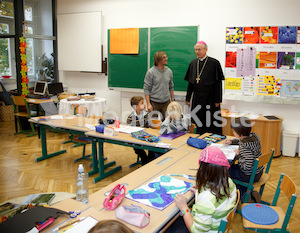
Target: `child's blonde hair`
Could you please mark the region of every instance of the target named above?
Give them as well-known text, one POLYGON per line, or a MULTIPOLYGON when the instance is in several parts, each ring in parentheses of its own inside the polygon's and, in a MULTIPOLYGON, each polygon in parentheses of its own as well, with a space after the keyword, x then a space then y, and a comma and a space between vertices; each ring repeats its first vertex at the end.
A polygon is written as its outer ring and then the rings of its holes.
POLYGON ((167 111, 169 115, 172 119, 180 119, 182 114, 182 109, 181 105, 178 102, 174 101, 170 103, 167 108, 167 111))
POLYGON ((88 233, 112 233, 110 232, 119 233, 133 233, 135 232, 126 226, 126 225, 119 221, 115 220, 101 220, 103 221, 99 221, 92 229, 90 229, 88 233))

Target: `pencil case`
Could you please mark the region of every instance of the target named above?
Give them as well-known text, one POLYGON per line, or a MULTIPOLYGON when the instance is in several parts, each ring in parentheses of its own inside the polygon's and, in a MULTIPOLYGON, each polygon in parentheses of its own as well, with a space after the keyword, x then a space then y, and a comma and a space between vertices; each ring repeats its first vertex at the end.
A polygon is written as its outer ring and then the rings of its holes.
POLYGON ((203 149, 206 148, 207 144, 207 142, 205 140, 197 138, 189 137, 187 141, 187 144, 191 146, 195 147, 199 149, 203 149))
POLYGON ((104 208, 109 210, 113 210, 121 203, 124 198, 126 191, 126 189, 124 185, 117 184, 111 191, 108 196, 104 201, 103 204, 104 208))
POLYGON ((118 208, 117 208, 115 212, 116 218, 117 218, 125 222, 138 227, 142 228, 147 226, 150 222, 150 217, 141 207, 137 206, 127 206, 123 205, 118 208))

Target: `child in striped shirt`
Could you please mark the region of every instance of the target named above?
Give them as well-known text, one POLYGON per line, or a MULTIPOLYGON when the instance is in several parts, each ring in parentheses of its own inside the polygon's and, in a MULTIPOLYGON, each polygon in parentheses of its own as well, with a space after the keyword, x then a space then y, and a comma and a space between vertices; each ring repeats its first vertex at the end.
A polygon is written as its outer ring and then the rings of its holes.
POLYGON ((204 232, 217 233, 222 219, 225 220, 228 214, 236 204, 236 186, 230 178, 228 172, 229 164, 225 155, 219 148, 209 146, 204 149, 200 155, 199 161, 200 165, 196 177, 196 184, 191 189, 195 194, 195 203, 190 211, 187 204, 187 199, 184 195, 180 193, 175 196, 175 202, 180 211, 187 229, 178 231, 179 230, 170 230, 173 232, 204 232))
MULTIPOLYGON (((252 128, 251 121, 246 117, 241 117, 239 118, 235 118, 231 123, 231 127, 233 131, 234 136, 239 139, 230 140, 226 140, 224 144, 231 145, 239 145, 236 155, 232 162, 230 167, 229 172, 231 178, 239 180, 243 182, 249 182, 253 167, 255 159, 261 155, 261 146, 260 139, 258 135, 254 133, 250 133, 252 128)), ((257 169, 254 181, 258 181, 263 174, 264 166, 257 169)), ((253 198, 255 202, 260 202, 260 197, 258 192, 253 190, 251 193, 252 200, 253 198)), ((247 190, 247 188, 238 184, 237 187, 240 191, 241 195, 241 199, 242 201, 247 190)))

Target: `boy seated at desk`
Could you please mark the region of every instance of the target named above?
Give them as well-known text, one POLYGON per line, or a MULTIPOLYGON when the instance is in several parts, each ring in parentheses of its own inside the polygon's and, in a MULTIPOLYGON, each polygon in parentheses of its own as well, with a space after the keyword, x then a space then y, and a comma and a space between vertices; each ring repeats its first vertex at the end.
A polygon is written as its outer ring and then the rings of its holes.
MULTIPOLYGON (((128 116, 127 120, 127 124, 129 125, 148 128, 149 126, 148 117, 148 113, 145 109, 145 107, 144 100, 142 96, 133 96, 130 101, 132 108, 133 106, 134 111, 128 116)), ((149 151, 147 156, 145 151, 142 149, 138 149, 134 148, 135 153, 138 155, 141 160, 143 166, 144 165, 156 158, 153 151, 149 151)))
POLYGON ((191 126, 191 119, 189 115, 187 114, 182 114, 182 109, 181 105, 178 102, 174 101, 168 105, 167 110, 168 115, 161 125, 159 133, 162 135, 163 134, 170 134, 180 132, 190 131, 189 130, 191 126))

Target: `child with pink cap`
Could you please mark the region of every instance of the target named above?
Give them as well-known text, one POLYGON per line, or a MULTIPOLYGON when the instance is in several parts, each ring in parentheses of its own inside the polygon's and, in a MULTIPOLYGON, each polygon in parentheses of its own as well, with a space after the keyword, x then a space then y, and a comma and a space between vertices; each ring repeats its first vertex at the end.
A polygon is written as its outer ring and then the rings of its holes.
MULTIPOLYGON (((236 187, 232 180, 229 177, 228 169, 230 166, 224 153, 220 149, 210 146, 204 149, 200 155, 199 166, 196 177, 196 184, 190 190, 195 193, 195 204, 193 205, 192 210, 189 210, 187 203, 187 199, 184 195, 180 193, 175 196, 175 201, 176 205, 179 209, 184 221, 186 228, 183 230, 179 223, 173 223, 178 225, 171 232, 217 232, 222 219, 226 219, 227 214, 234 208, 236 201, 236 187)), ((183 221, 180 217, 178 222, 183 221)))

